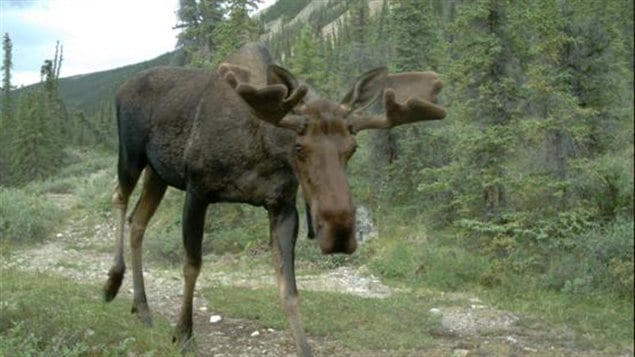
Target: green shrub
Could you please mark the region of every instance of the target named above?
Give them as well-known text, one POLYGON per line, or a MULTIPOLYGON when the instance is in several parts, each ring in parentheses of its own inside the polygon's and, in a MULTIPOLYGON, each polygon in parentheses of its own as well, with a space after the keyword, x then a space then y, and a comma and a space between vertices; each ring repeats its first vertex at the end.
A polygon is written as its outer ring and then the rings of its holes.
POLYGON ((633 299, 633 272, 634 250, 634 225, 632 219, 617 219, 604 227, 592 230, 580 236, 578 245, 576 250, 579 264, 590 267, 594 290, 613 292, 633 299))
POLYGON ((404 279, 408 280, 413 278, 421 268, 423 263, 423 251, 405 242, 390 242, 389 244, 385 244, 380 248, 378 253, 370 262, 371 269, 383 277, 391 279, 404 279))
POLYGON ((43 197, 31 195, 17 189, 0 187, 0 242, 18 243, 18 244, 38 242, 49 236, 57 227, 62 216, 62 212, 58 208, 43 197))
POLYGON ((432 244, 423 248, 422 262, 417 271, 417 279, 427 286, 434 287, 444 290, 462 290, 468 285, 473 285, 478 281, 489 265, 489 260, 482 255, 471 253, 462 247, 452 246, 442 246, 438 244, 432 244))
POLYGON ((589 203, 591 207, 597 209, 601 217, 610 220, 622 215, 632 217, 634 212, 634 190, 633 151, 632 147, 620 153, 611 153, 593 160, 579 160, 574 163, 574 171, 575 179, 572 186, 576 195, 589 203))

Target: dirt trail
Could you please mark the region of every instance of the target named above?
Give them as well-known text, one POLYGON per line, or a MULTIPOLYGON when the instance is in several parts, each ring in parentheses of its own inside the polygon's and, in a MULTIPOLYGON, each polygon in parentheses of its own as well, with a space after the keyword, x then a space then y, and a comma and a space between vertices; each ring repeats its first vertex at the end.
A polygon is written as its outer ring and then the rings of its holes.
MULTIPOLYGON (((440 315, 441 324, 434 334, 438 341, 437 345, 427 350, 371 351, 351 351, 332 339, 308 336, 316 356, 571 356, 606 356, 601 352, 576 350, 574 333, 566 328, 558 330, 535 321, 529 322, 513 313, 484 305, 478 298, 452 294, 443 294, 450 301, 457 301, 455 307, 451 304, 431 310, 430 313, 440 315)), ((57 274, 82 282, 104 283, 112 258, 113 230, 109 219, 89 227, 86 219, 72 222, 62 232, 56 233, 44 244, 17 252, 1 263, 5 266, 26 271, 39 271, 57 274)), ((210 316, 215 314, 207 300, 197 296, 194 301, 196 346, 198 356, 293 356, 295 351, 289 332, 263 327, 255 321, 223 317, 219 323, 210 323, 210 316)), ((318 275, 298 275, 299 290, 316 290, 352 294, 369 298, 386 298, 395 292, 363 269, 343 267, 318 275)), ((146 263, 144 274, 150 306, 153 311, 175 321, 181 299, 182 282, 180 270, 159 269, 146 263)), ((237 272, 221 273, 203 268, 197 286, 227 285, 243 287, 274 286, 273 274, 268 271, 258 274, 237 272)), ((128 270, 120 294, 131 299, 131 275, 128 270)), ((50 197, 64 209, 72 205, 73 197, 50 197)), ((620 355, 633 356, 632 350, 620 355)))

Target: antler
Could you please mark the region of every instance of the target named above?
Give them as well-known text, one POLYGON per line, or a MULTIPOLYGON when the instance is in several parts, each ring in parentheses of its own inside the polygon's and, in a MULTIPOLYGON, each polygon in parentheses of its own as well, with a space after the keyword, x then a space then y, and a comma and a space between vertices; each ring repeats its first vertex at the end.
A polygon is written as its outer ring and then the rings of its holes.
POLYGON ((442 88, 442 83, 435 72, 409 72, 397 74, 391 74, 387 76, 384 91, 384 114, 380 115, 360 117, 352 121, 352 131, 356 132, 367 129, 388 129, 399 125, 421 121, 443 119, 446 115, 445 109, 437 104, 437 96, 442 88))
POLYGON ((267 85, 261 88, 257 88, 249 82, 250 72, 247 68, 237 65, 223 63, 219 66, 217 71, 224 79, 249 105, 255 114, 261 119, 275 125, 285 126, 281 121, 302 99, 306 95, 308 88, 304 85, 297 85, 297 81, 288 71, 281 67, 274 65, 270 65, 267 72, 267 85))
POLYGON ((227 63, 221 63, 218 67, 217 72, 234 88, 240 83, 250 83, 251 72, 248 68, 238 65, 227 63))

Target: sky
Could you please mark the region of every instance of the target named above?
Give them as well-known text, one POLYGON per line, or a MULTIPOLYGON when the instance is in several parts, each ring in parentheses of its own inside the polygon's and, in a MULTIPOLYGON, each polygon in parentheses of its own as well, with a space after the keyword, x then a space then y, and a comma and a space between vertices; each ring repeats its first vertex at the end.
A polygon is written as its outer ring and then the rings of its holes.
MULTIPOLYGON (((154 58, 174 49, 178 31, 173 29, 177 21, 176 14, 179 0, 0 0, 0 35, 9 34, 12 42, 12 85, 19 86, 31 84, 40 81, 40 68, 46 59, 53 59, 57 40, 63 47, 63 59, 60 76, 65 77, 110 69, 136 63, 154 58)), ((276 0, 266 0, 259 6, 263 8, 270 5, 276 0)))

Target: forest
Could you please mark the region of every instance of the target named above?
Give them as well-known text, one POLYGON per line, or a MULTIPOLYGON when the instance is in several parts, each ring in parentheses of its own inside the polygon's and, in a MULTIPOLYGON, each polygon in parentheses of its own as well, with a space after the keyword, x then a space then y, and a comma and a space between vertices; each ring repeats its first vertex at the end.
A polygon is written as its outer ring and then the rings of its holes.
MULTIPOLYGON (((438 73, 445 84, 440 100, 449 113, 444 120, 358 134, 359 149, 349 164, 349 179, 356 203, 370 209, 381 236, 356 258, 328 257, 329 265, 367 264, 375 275, 411 285, 421 284, 447 290, 461 290, 468 286, 517 297, 529 290, 579 299, 604 299, 626 305, 631 325, 634 290, 634 72, 634 6, 632 1, 552 0, 521 1, 503 0, 279 0, 264 12, 253 14, 259 0, 181 0, 174 24, 180 31, 175 52, 153 63, 212 68, 244 43, 263 40, 280 64, 329 98, 340 98, 361 72, 385 65, 393 72, 430 70, 438 73)), ((0 242, 8 247, 0 250, 5 255, 19 244, 11 236, 24 235, 21 215, 8 206, 35 184, 43 187, 77 161, 83 151, 103 153, 111 159, 110 174, 115 174, 116 134, 113 100, 115 88, 132 73, 150 65, 142 65, 104 78, 99 96, 78 100, 75 85, 59 77, 62 56, 61 45, 51 59, 43 62, 41 84, 16 90, 11 83, 12 58, 10 33, 3 37, 2 84, 0 122, 0 242)), ((267 227, 262 212, 246 207, 218 207, 209 214, 223 217, 226 227, 208 227, 206 233, 239 236, 231 242, 205 242, 208 253, 247 254, 258 246, 267 227), (244 228, 244 221, 259 222, 244 228)), ((175 263, 179 260, 178 218, 164 216, 153 233, 161 238, 149 243, 150 254, 175 263)), ((96 197, 101 216, 109 210, 109 189, 96 197)), ((166 208, 178 217, 178 208, 166 208)), ((631 326, 625 339, 634 335, 631 326)))

